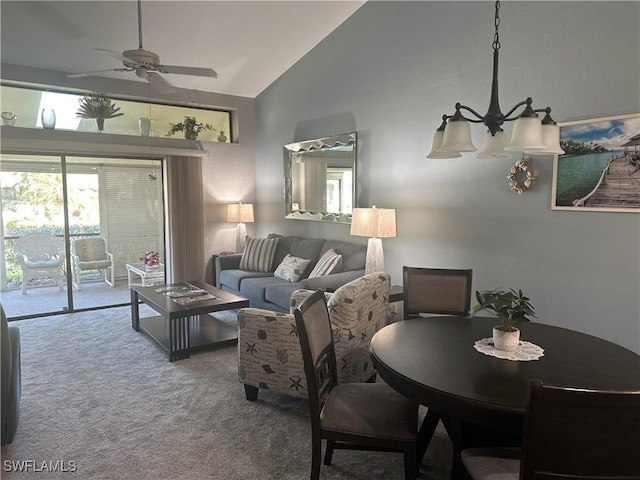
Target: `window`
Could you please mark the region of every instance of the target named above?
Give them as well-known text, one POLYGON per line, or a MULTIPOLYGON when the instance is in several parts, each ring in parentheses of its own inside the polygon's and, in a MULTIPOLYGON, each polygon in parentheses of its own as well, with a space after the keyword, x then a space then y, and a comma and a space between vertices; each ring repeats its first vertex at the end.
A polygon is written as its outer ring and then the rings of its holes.
MULTIPOLYGON (((104 97, 109 99, 122 116, 105 119, 103 133, 108 134, 130 135, 141 136, 141 119, 150 119, 150 135, 156 137, 165 137, 173 124, 181 123, 185 116, 195 117, 198 122, 210 125, 213 129, 201 131, 198 140, 230 142, 232 138, 230 112, 211 109, 204 109, 156 103, 150 103, 145 100, 136 100, 120 98, 105 94, 104 97)), ((99 132, 98 125, 94 118, 82 118, 76 114, 84 95, 100 95, 99 93, 85 92, 53 91, 2 83, 0 87, 0 94, 3 112, 9 117, 15 114, 15 127, 42 128, 41 115, 43 109, 53 109, 56 118, 55 129, 88 132, 99 132)), ((185 138, 178 133, 174 138, 185 138)))

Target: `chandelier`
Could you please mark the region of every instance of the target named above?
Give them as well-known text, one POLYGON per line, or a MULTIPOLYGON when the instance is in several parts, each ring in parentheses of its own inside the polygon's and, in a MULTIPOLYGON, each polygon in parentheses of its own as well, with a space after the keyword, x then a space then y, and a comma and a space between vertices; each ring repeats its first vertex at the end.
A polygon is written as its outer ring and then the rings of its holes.
POLYGON ((504 115, 500 109, 498 95, 498 63, 500 44, 498 28, 500 21, 499 13, 500 1, 495 1, 495 31, 493 43, 493 71, 491 95, 488 111, 482 116, 468 106, 456 102, 454 115, 443 115, 441 124, 433 138, 432 149, 426 158, 453 158, 460 157, 462 152, 472 152, 477 150, 471 140, 470 123, 483 123, 487 128, 483 145, 477 156, 479 159, 502 158, 512 157, 510 152, 522 152, 532 155, 563 154, 559 141, 559 128, 550 115, 551 108, 533 109, 531 97, 518 103, 504 115), (502 125, 515 119, 511 139, 508 144, 502 125), (546 114, 540 122, 538 115, 541 111, 546 114), (465 117, 463 111, 469 112, 474 118, 465 117), (520 114, 515 113, 521 106, 525 106, 520 114))

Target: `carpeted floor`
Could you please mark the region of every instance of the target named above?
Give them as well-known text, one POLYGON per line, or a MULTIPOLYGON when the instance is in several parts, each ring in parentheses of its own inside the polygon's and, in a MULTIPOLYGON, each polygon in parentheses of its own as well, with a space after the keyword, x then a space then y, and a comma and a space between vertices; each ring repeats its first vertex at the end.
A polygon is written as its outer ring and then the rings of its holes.
MULTIPOLYGON (((248 402, 237 379, 236 346, 227 346, 173 363, 148 337, 131 329, 129 307, 14 322, 22 332, 22 396, 20 420, 14 443, 2 447, 2 479, 18 479, 32 477, 44 480, 73 477, 85 480, 244 479, 302 480, 310 476, 310 428, 307 402, 261 391, 257 402, 248 402), (12 466, 30 468, 28 472, 10 471, 12 466)), ((402 455, 391 453, 336 451, 332 466, 322 466, 321 479, 393 480, 403 478, 402 455)), ((422 464, 422 479, 444 480, 449 477, 451 445, 440 425, 422 464)))

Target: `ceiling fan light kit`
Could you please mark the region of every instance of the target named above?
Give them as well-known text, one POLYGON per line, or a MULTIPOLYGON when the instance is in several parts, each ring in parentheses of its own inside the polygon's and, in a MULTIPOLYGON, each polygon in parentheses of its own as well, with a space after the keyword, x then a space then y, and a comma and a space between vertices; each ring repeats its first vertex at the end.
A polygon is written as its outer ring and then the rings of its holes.
POLYGON ((455 158, 466 152, 477 151, 471 140, 470 123, 482 123, 488 128, 483 145, 477 157, 481 159, 500 158, 509 158, 514 151, 535 155, 563 154, 559 141, 559 128, 550 115, 551 108, 533 109, 531 96, 518 103, 504 115, 500 109, 498 95, 498 61, 500 45, 498 29, 500 21, 499 13, 500 1, 495 1, 495 15, 494 19, 495 29, 493 44, 493 71, 490 104, 484 117, 471 108, 456 102, 454 115, 442 115, 442 122, 434 136, 431 152, 427 156, 427 158, 455 158), (515 121, 512 131, 511 140, 508 141, 501 125, 511 121, 515 121), (513 115, 521 106, 525 107, 519 115, 513 115), (542 122, 538 116, 539 112, 546 112, 542 122), (465 117, 463 111, 471 113, 471 118, 465 117))

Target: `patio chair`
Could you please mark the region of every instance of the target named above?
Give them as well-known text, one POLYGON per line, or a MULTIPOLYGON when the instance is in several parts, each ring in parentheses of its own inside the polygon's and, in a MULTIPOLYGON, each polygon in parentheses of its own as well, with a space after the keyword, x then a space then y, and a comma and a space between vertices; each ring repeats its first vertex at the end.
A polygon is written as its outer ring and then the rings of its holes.
POLYGON ((115 287, 115 266, 113 253, 106 251, 106 244, 104 238, 100 237, 92 237, 88 238, 81 238, 73 240, 71 246, 71 259, 73 274, 72 284, 80 291, 80 275, 82 271, 91 270, 100 270, 103 281, 107 283, 110 287, 115 287))
POLYGON ((49 277, 57 283, 60 291, 62 291, 64 278, 63 269, 65 258, 63 240, 51 234, 41 233, 32 233, 19 238, 14 245, 14 254, 22 270, 22 294, 26 294, 29 281, 36 278, 44 276, 49 277))

